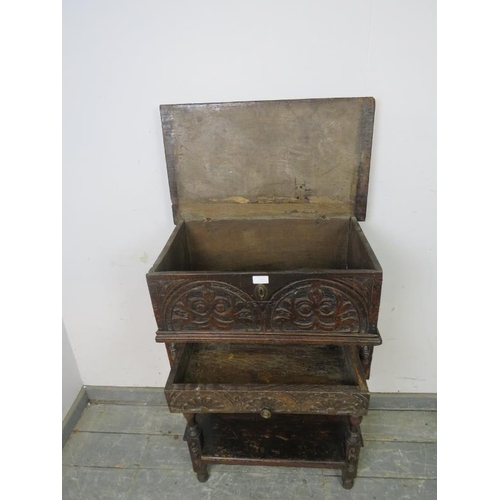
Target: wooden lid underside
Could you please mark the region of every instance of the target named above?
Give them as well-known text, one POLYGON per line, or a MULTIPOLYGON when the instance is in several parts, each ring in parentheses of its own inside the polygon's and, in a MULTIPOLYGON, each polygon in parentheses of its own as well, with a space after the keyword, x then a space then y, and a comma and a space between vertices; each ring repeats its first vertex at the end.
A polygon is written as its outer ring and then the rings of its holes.
POLYGON ((197 104, 164 105, 160 107, 171 196, 175 221, 197 219, 345 216, 355 215, 358 220, 365 220, 375 102, 373 98, 348 98, 197 104))

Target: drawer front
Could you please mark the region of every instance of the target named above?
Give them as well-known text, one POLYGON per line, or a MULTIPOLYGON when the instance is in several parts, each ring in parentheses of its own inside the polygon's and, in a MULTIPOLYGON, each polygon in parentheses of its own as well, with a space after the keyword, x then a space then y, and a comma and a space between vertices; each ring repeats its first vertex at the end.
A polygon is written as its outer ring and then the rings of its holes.
POLYGON ((259 413, 264 418, 269 418, 274 414, 313 414, 362 416, 367 413, 369 402, 369 392, 353 391, 333 391, 325 392, 317 388, 303 388, 296 390, 290 387, 279 392, 257 388, 253 390, 236 389, 226 390, 201 390, 197 389, 177 391, 166 388, 165 392, 168 405, 171 412, 192 413, 259 413))
POLYGON ((346 334, 375 334, 380 297, 381 279, 373 276, 305 277, 292 279, 288 276, 268 276, 269 283, 253 283, 252 276, 245 275, 233 277, 224 281, 209 279, 170 279, 155 277, 147 277, 159 332, 175 332, 180 335, 197 333, 216 332, 221 334, 256 333, 267 335, 278 334, 311 333, 322 335, 335 333, 346 334))

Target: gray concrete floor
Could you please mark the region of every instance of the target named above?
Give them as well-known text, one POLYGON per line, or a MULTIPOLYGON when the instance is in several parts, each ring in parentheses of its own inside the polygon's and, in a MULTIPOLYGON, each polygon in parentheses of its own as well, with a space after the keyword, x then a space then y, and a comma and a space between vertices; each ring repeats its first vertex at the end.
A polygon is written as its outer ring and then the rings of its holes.
POLYGON ((210 478, 206 483, 200 484, 192 470, 187 448, 182 439, 185 423, 182 415, 170 414, 166 406, 130 400, 126 403, 90 404, 84 411, 73 432, 63 448, 63 500, 101 500, 218 499, 325 499, 338 498, 372 500, 395 499, 416 499, 423 500, 436 499, 436 412, 431 410, 371 409, 361 424, 365 446, 362 450, 358 475, 352 490, 342 489, 338 471, 315 469, 293 469, 289 468, 209 465, 210 478))

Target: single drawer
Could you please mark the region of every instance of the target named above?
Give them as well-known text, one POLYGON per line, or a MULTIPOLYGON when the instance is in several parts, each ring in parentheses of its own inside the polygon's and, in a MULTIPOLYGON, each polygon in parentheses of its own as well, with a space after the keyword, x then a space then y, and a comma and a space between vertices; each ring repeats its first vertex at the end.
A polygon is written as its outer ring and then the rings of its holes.
POLYGON ((165 388, 167 402, 172 412, 193 413, 259 413, 264 419, 278 413, 344 415, 362 416, 367 413, 369 402, 369 393, 363 373, 357 348, 349 345, 285 345, 198 343, 185 345, 179 356, 179 362, 174 365, 165 388))

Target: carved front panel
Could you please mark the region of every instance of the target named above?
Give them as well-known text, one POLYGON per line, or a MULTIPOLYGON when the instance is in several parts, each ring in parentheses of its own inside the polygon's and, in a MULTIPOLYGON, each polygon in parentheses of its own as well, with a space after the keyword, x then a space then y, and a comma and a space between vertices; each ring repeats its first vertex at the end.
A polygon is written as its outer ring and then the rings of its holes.
POLYGON ((231 284, 218 281, 163 280, 159 279, 150 280, 149 286, 159 330, 168 331, 185 332, 260 332, 265 333, 308 332, 373 333, 377 328, 369 322, 372 308, 373 278, 364 276, 354 277, 342 276, 329 279, 307 279, 291 282, 274 291, 266 300, 257 300, 248 293, 231 284))

